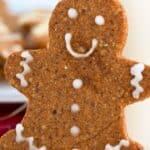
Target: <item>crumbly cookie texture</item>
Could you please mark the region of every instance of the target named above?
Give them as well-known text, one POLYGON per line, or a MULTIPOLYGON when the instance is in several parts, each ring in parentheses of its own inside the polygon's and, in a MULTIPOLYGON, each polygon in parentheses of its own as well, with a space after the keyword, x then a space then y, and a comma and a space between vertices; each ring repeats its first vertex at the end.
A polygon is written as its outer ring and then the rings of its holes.
POLYGON ((150 96, 150 67, 140 63, 124 58, 121 53, 126 41, 127 33, 127 21, 125 13, 118 0, 61 0, 53 12, 49 26, 49 43, 47 49, 42 49, 16 53, 12 54, 8 59, 5 68, 6 78, 12 85, 29 98, 29 105, 25 116, 21 124, 18 124, 15 130, 10 131, 0 139, 0 149, 5 150, 83 150, 142 150, 142 146, 130 139, 127 133, 124 114, 124 109, 127 105, 141 101, 150 96))

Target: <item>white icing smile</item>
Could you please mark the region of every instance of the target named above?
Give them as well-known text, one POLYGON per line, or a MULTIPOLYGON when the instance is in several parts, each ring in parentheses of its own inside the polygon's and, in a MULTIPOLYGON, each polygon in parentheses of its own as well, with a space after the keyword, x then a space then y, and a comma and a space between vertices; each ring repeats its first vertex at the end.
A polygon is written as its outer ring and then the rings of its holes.
POLYGON ((70 33, 66 33, 65 36, 66 47, 68 52, 74 57, 77 58, 84 58, 88 57, 94 52, 97 47, 98 44, 98 40, 97 39, 93 39, 92 42, 92 46, 88 52, 83 54, 75 52, 72 47, 71 44, 72 34, 70 33))

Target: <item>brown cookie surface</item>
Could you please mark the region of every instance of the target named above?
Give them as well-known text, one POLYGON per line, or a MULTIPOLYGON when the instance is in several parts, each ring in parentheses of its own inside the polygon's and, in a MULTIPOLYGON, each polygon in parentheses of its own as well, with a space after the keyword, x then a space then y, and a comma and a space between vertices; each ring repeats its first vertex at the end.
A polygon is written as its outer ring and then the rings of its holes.
POLYGON ((62 0, 57 6, 52 15, 49 27, 49 45, 48 49, 42 50, 28 51, 12 54, 7 61, 5 71, 8 81, 25 95, 29 98, 29 105, 25 116, 21 124, 18 124, 15 131, 10 131, 0 139, 0 149, 5 150, 33 150, 31 149, 40 150, 111 150, 115 149, 120 150, 139 150, 143 148, 140 145, 130 139, 127 133, 124 119, 124 108, 128 105, 143 100, 150 95, 150 67, 124 58, 120 55, 125 43, 127 32, 127 22, 124 11, 117 0, 62 0))

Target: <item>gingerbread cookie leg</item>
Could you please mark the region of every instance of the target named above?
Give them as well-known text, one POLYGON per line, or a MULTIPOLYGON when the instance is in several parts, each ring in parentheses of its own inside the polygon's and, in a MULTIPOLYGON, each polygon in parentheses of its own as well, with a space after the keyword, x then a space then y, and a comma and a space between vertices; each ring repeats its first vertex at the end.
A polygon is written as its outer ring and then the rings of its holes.
POLYGON ((104 148, 100 150, 143 150, 143 147, 141 145, 134 141, 130 139, 126 131, 126 128, 125 123, 123 124, 125 125, 121 124, 124 122, 125 122, 125 121, 119 118, 118 120, 111 125, 110 125, 106 131, 104 131, 104 137, 102 137, 102 140, 104 144, 104 148))
MULTIPOLYGON (((14 141, 16 141, 15 136, 16 138, 16 134, 15 131, 9 131, 8 133, 3 136, 0 140, 0 149, 3 150, 12 150, 12 148, 8 145, 12 145, 12 147, 15 147, 15 150, 21 150, 19 149, 25 150, 22 146, 21 148, 19 144, 19 147, 18 144, 14 141), (5 140, 6 139, 8 140, 5 140)), ((28 144, 24 143, 25 146, 28 146, 26 145, 28 144)))
POLYGON ((139 144, 130 139, 127 134, 125 130, 126 127, 122 125, 123 120, 120 118, 119 118, 116 120, 105 129, 90 139, 82 143, 78 143, 72 148, 77 148, 82 150, 86 149, 87 150, 121 150, 143 150, 143 147, 139 144), (103 136, 100 135, 104 134, 103 135, 103 136))

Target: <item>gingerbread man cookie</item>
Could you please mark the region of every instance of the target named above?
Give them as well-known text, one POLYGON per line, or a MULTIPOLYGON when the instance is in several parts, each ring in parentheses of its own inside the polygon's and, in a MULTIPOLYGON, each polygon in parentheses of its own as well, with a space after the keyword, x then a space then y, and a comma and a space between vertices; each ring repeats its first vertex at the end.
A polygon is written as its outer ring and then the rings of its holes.
POLYGON ((62 0, 57 6, 52 15, 49 27, 49 48, 45 50, 26 51, 19 53, 12 54, 9 58, 6 64, 5 71, 7 79, 11 84, 29 98, 29 103, 26 114, 22 122, 16 126, 16 129, 5 134, 0 140, 0 149, 5 150, 95 150, 139 150, 143 147, 129 138, 126 130, 124 114, 124 108, 128 105, 136 102, 141 101, 150 96, 150 67, 143 64, 129 60, 120 55, 124 46, 127 35, 127 20, 123 8, 117 0, 62 0))

